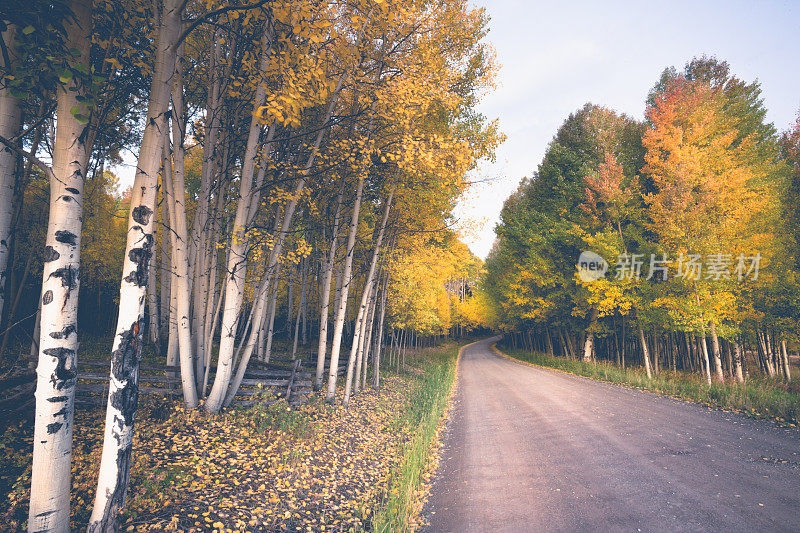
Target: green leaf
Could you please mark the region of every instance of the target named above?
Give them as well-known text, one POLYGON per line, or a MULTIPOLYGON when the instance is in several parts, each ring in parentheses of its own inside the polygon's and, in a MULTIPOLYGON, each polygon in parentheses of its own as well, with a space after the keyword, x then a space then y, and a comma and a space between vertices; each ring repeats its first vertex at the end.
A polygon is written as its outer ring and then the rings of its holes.
POLYGON ((68 69, 63 69, 59 75, 59 80, 63 83, 67 83, 71 80, 73 76, 72 72, 68 69))
POLYGON ((79 113, 80 115, 81 107, 80 105, 75 105, 70 109, 70 113, 74 116, 77 116, 79 113))
POLYGON ((75 119, 81 124, 87 124, 89 121, 89 116, 85 115, 79 113, 74 115, 75 119))
POLYGON ((28 35, 34 32, 35 30, 35 28, 31 25, 29 25, 22 30, 23 34, 28 35))

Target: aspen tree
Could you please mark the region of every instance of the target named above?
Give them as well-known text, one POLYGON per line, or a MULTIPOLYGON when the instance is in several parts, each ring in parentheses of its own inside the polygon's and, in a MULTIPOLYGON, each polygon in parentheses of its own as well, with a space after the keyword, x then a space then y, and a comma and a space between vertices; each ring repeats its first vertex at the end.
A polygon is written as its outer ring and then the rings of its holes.
MULTIPOLYGON (((162 162, 163 146, 168 134, 168 116, 170 92, 175 69, 176 43, 180 26, 180 2, 176 0, 164 0, 158 30, 154 72, 146 122, 133 187, 121 286, 118 322, 111 355, 111 370, 103 446, 96 495, 88 530, 93 532, 114 529, 125 504, 130 467, 134 422, 138 404, 138 374, 141 355, 144 320, 144 303, 148 281, 148 269, 153 247, 153 220, 159 168, 162 162)), ((181 369, 185 401, 189 407, 197 406, 192 365, 183 360, 181 369)))
MULTIPOLYGON (((8 146, 0 145, 0 318, 5 308, 5 288, 9 258, 14 209, 13 204, 17 154, 8 146)), ((10 89, 0 82, 0 137, 11 140, 18 135, 21 126, 22 112, 20 100, 13 95, 10 89)), ((11 74, 14 70, 16 61, 15 40, 17 29, 15 25, 9 23, 1 36, 6 54, 0 54, 0 64, 2 71, 11 74), (6 58, 10 59, 10 64, 6 64, 6 58)))
POLYGON ((720 351, 720 346, 719 341, 716 330, 716 325, 712 320, 711 324, 711 328, 712 348, 715 366, 715 372, 716 380, 720 382, 724 382, 724 376, 722 366, 720 351))
MULTIPOLYGON (((359 331, 361 324, 366 318, 366 308, 370 294, 369 290, 372 284, 376 269, 379 254, 394 194, 394 189, 389 194, 385 204, 380 230, 378 234, 372 256, 370 265, 365 284, 365 289, 360 303, 356 322, 355 335, 348 363, 347 375, 343 403, 348 406, 349 401, 353 375, 353 368, 357 356, 358 346, 361 341, 361 336, 359 331)), ((351 229, 351 235, 355 238, 354 234, 351 229)))
POLYGON ((266 96, 266 85, 261 78, 267 68, 272 48, 272 24, 264 29, 261 42, 261 54, 256 91, 253 107, 254 111, 250 125, 240 181, 240 198, 238 203, 230 240, 226 270, 227 274, 225 301, 222 317, 220 346, 215 380, 204 407, 209 412, 218 412, 223 405, 233 369, 236 328, 243 300, 246 269, 247 264, 246 259, 249 248, 247 234, 253 190, 254 166, 261 130, 259 109, 263 106, 266 96))
MULTIPOLYGON (((306 185, 309 173, 315 162, 326 128, 332 117, 339 94, 347 75, 346 71, 339 76, 337 83, 329 97, 326 111, 305 164, 300 171, 289 201, 284 209, 281 226, 275 243, 270 253, 266 266, 267 275, 261 283, 256 293, 259 304, 254 308, 253 323, 258 324, 262 321, 266 300, 265 296, 271 282, 272 276, 281 255, 284 243, 294 216, 298 203, 306 185)), ((253 328, 241 345, 241 359, 238 364, 236 372, 227 389, 223 405, 228 406, 233 400, 244 376, 249 361, 256 344, 257 330, 253 328)))
MULTIPOLYGON (((50 211, 45 244, 40 318, 39 361, 37 368, 36 403, 34 430, 33 460, 28 528, 30 532, 69 532, 70 502, 70 474, 78 340, 77 335, 82 199, 83 188, 91 147, 85 144, 89 125, 72 111, 76 108, 83 109, 77 97, 82 96, 84 88, 73 73, 65 87, 57 91, 57 120, 52 170, 45 168, 50 179, 50 211)), ((85 69, 88 65, 92 27, 91 1, 75 0, 69 4, 74 17, 65 23, 68 46, 78 51, 75 61, 85 69)))
POLYGON ((359 176, 351 218, 342 273, 342 286, 338 297, 339 303, 334 316, 334 328, 331 346, 331 356, 326 397, 326 401, 332 403, 335 398, 336 385, 340 350, 349 290, 352 279, 352 265, 354 249, 363 190, 363 179, 359 176))
POLYGON ((374 331, 374 323, 377 305, 377 298, 380 284, 379 280, 373 281, 373 286, 369 316, 367 320, 366 333, 362 350, 363 351, 362 360, 362 376, 361 389, 366 389, 367 367, 368 369, 369 356, 371 352, 373 331, 374 331))
POLYGON ((269 303, 269 314, 266 337, 266 346, 265 346, 263 362, 267 362, 270 360, 274 335, 274 325, 277 308, 278 293, 279 285, 279 276, 281 268, 281 264, 277 263, 274 278, 272 282, 272 288, 269 303))
POLYGON ((341 189, 337 197, 336 208, 331 236, 331 242, 326 261, 320 294, 320 323, 317 354, 317 363, 313 386, 315 390, 319 390, 322 386, 324 367, 327 350, 327 344, 329 313, 329 308, 331 285, 335 263, 339 224, 342 205, 343 193, 341 189))
POLYGON ((642 351, 643 360, 646 372, 647 378, 652 379, 649 351, 646 340, 644 332, 642 328, 641 323, 638 323, 638 330, 640 343, 642 351))
POLYGON ((175 323, 181 370, 181 378, 185 402, 188 408, 195 408, 198 402, 195 379, 190 313, 191 290, 188 251, 188 234, 185 209, 185 152, 184 148, 185 122, 183 95, 183 45, 180 45, 175 63, 174 82, 171 94, 172 101, 171 126, 173 151, 170 165, 169 151, 170 139, 169 132, 164 132, 165 162, 164 175, 168 193, 165 198, 170 216, 171 254, 173 265, 170 286, 174 287, 175 313, 175 323))
POLYGON ((301 264, 301 293, 300 300, 298 303, 298 309, 294 331, 294 338, 292 350, 292 360, 296 359, 301 321, 302 316, 301 309, 305 302, 307 294, 308 277, 307 266, 307 258, 304 258, 301 264))
POLYGON ((378 389, 380 385, 380 368, 383 343, 384 323, 386 311, 387 292, 388 276, 384 276, 384 281, 382 285, 381 295, 380 312, 379 318, 377 324, 378 331, 374 351, 374 363, 373 388, 378 389))

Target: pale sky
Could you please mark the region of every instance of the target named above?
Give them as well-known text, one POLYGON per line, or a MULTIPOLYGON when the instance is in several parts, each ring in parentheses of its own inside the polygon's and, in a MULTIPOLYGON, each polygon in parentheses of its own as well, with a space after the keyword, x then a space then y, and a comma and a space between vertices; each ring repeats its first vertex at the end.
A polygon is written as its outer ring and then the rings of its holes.
POLYGON ((729 62, 733 73, 746 81, 760 80, 769 120, 782 132, 794 122, 800 105, 800 62, 797 55, 800 48, 800 1, 756 1, 708 0, 655 2, 651 1, 570 1, 472 0, 475 5, 485 6, 491 18, 488 40, 494 46, 501 68, 496 92, 485 97, 480 109, 486 116, 499 118, 501 129, 509 138, 499 149, 496 165, 483 164, 474 179, 491 179, 487 184, 474 186, 460 206, 459 215, 478 229, 463 237, 475 254, 485 259, 494 239, 494 229, 504 199, 515 190, 521 178, 535 171, 551 138, 568 114, 588 102, 606 106, 642 120, 646 95, 665 67, 675 66, 680 70, 693 56, 712 55, 729 62))

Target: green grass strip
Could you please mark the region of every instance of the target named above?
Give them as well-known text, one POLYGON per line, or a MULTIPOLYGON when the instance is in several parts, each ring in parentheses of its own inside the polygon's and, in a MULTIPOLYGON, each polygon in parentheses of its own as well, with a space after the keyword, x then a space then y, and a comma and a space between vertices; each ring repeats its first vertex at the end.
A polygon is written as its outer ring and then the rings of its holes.
POLYGON ((751 376, 742 384, 731 382, 707 384, 702 376, 685 372, 662 371, 649 380, 643 368, 637 367, 622 368, 611 362, 589 362, 557 356, 551 356, 538 352, 533 353, 520 350, 508 350, 501 353, 523 362, 593 379, 625 385, 707 405, 713 407, 744 412, 750 416, 773 419, 790 426, 796 426, 800 421, 800 389, 797 377, 788 383, 782 380, 751 376))
POLYGON ((416 499, 423 481, 423 476, 430 461, 440 424, 445 413, 456 376, 458 354, 460 350, 457 344, 449 343, 443 346, 427 351, 423 360, 419 384, 412 393, 404 417, 404 424, 414 429, 412 437, 402 450, 402 459, 398 467, 391 473, 388 493, 380 507, 375 511, 372 522, 373 531, 384 533, 410 531, 413 526, 416 499))

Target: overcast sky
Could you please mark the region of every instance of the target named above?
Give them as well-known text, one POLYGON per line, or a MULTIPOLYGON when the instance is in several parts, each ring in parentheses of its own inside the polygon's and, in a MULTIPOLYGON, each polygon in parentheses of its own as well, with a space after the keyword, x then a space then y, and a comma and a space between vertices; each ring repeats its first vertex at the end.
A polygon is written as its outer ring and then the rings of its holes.
POLYGON ((491 18, 488 40, 494 46, 501 67, 497 90, 485 98, 480 109, 486 116, 499 118, 502 130, 509 138, 499 150, 496 165, 482 165, 474 178, 492 180, 486 184, 474 186, 463 202, 458 214, 478 229, 463 238, 476 254, 484 259, 494 241, 494 229, 504 199, 515 190, 521 178, 534 172, 550 140, 567 115, 587 102, 604 105, 639 119, 643 118, 645 97, 665 67, 673 65, 681 69, 693 56, 712 55, 729 62, 738 78, 761 81, 768 118, 780 131, 788 128, 794 121, 800 108, 800 1, 712 1, 708 0, 656 2, 650 1, 574 1, 474 0, 474 5, 485 6, 491 18))

